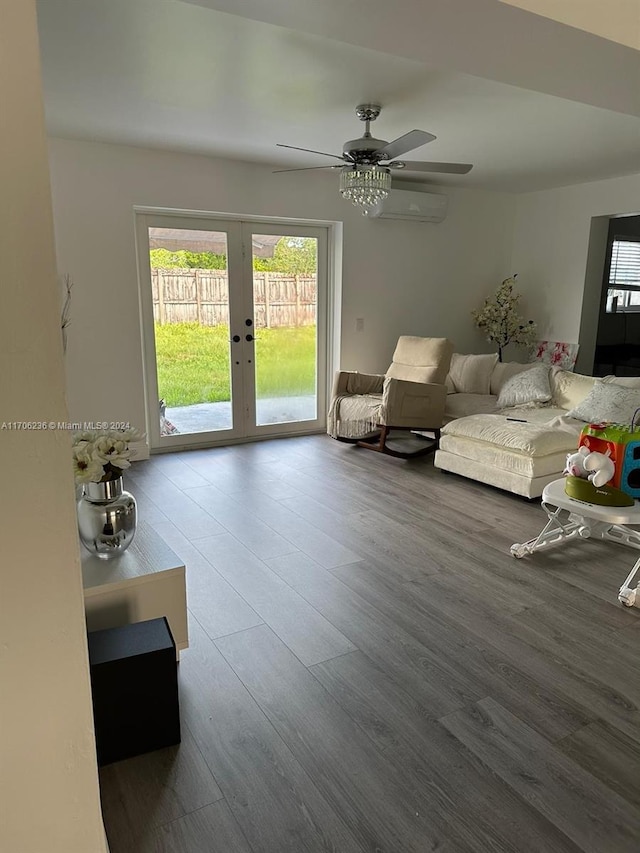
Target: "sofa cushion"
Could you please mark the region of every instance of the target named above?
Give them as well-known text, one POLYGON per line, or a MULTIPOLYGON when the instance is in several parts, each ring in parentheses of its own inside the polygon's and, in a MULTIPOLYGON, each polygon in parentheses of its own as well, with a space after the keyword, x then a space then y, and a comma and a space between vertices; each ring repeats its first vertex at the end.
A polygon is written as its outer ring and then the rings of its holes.
POLYGON ((537 364, 530 370, 517 373, 505 381, 497 401, 498 409, 528 404, 548 402, 551 398, 551 392, 549 380, 549 366, 542 364, 537 364))
POLYGON ((386 377, 403 380, 424 383, 444 384, 448 369, 453 348, 453 344, 447 338, 425 338, 414 336, 400 336, 393 357, 393 361, 386 373, 386 377))
POLYGON ((629 388, 616 384, 597 381, 587 396, 579 405, 568 412, 568 416, 589 423, 598 423, 606 421, 630 424, 636 410, 640 408, 640 388, 629 388))
POLYGON ((571 410, 578 406, 580 402, 584 400, 598 380, 593 377, 558 369, 552 367, 550 377, 550 383, 552 394, 552 401, 553 405, 567 410, 571 410))
MULTIPOLYGON (((535 416, 523 422, 507 420, 506 416, 491 414, 480 414, 455 420, 445 425, 442 430, 442 435, 450 435, 465 438, 489 445, 493 445, 531 456, 545 456, 553 453, 564 452, 575 447, 577 443, 577 433, 549 427, 548 420, 554 414, 554 410, 533 410, 535 416), (540 423, 541 416, 547 419, 540 423)), ((526 414, 521 410, 520 415, 526 414)), ((527 419, 530 414, 526 412, 527 419)))
POLYGON ((492 372, 498 361, 497 353, 482 355, 472 354, 466 355, 453 353, 448 378, 452 384, 455 392, 460 393, 481 394, 486 395, 490 394, 490 381, 492 372))
POLYGON ((465 459, 489 466, 497 471, 502 470, 530 478, 554 475, 559 476, 565 466, 567 454, 575 449, 579 437, 568 437, 566 447, 558 451, 545 455, 533 456, 496 445, 456 436, 442 435, 439 444, 440 449, 465 459))
POLYGON ((460 418, 470 415, 482 413, 493 413, 497 412, 496 401, 497 398, 493 395, 487 395, 460 393, 454 393, 448 395, 446 399, 445 410, 445 418, 450 419, 460 418))
POLYGON ((514 376, 522 372, 538 367, 540 363, 528 364, 523 364, 515 362, 498 362, 493 369, 490 380, 490 394, 499 395, 505 382, 514 376))

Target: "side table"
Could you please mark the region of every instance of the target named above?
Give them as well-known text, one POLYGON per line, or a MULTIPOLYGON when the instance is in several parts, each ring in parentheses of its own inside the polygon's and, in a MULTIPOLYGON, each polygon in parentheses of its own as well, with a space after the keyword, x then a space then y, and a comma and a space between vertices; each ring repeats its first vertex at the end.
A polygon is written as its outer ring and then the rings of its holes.
POLYGON ((166 617, 131 624, 87 633, 98 762, 99 766, 180 743, 179 695, 175 644, 171 635, 166 617))
MULTIPOLYGON (((543 490, 541 504, 548 518, 547 524, 536 538, 523 543, 516 543, 511 546, 511 554, 517 558, 559 545, 576 538, 582 539, 595 538, 620 543, 640 551, 640 532, 629 527, 640 525, 640 502, 628 507, 603 506, 580 501, 567 495, 565 491, 565 479, 561 478, 550 483, 543 490)), ((627 606, 640 605, 640 584, 634 589, 630 586, 640 568, 640 558, 634 566, 619 590, 618 601, 627 606)))
POLYGON ((87 631, 93 631, 116 627, 166 616, 176 645, 176 655, 188 647, 188 639, 185 570, 184 562, 168 546, 157 532, 140 521, 133 544, 120 556, 109 560, 102 560, 90 554, 82 546, 82 568, 87 631))

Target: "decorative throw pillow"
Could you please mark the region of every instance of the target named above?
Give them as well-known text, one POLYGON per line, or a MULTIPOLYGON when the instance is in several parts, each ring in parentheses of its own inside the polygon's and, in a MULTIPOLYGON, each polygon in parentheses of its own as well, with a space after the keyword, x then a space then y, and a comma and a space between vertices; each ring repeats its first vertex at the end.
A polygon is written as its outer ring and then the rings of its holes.
POLYGON ((510 378, 522 372, 538 367, 540 363, 535 364, 529 363, 525 364, 514 362, 499 362, 495 367, 491 375, 490 386, 490 394, 499 396, 503 386, 510 378))
POLYGON ((550 379, 553 405, 559 408, 570 410, 578 406, 586 397, 592 389, 597 380, 593 377, 574 373, 552 367, 550 379))
POLYGON ((449 377, 457 393, 466 393, 489 394, 491 373, 498 361, 497 353, 485 355, 470 354, 466 355, 453 353, 449 373, 449 377))
POLYGON ((609 383, 622 386, 627 388, 640 389, 640 376, 628 377, 620 377, 613 375, 606 375, 602 381, 608 384, 609 383))
POLYGON ((549 380, 549 367, 540 363, 529 370, 518 373, 505 382, 497 400, 497 405, 499 409, 534 403, 545 403, 551 399, 551 390, 549 380))
POLYGON ((614 384, 597 381, 585 399, 576 407, 568 412, 568 416, 588 423, 612 422, 630 424, 636 409, 640 408, 640 389, 633 389, 614 384))

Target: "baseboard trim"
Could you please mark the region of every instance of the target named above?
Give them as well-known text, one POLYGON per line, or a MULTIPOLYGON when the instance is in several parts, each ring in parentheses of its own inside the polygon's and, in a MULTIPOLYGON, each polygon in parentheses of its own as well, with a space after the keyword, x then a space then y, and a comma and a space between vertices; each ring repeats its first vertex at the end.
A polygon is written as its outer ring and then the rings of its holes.
POLYGON ((131 455, 132 461, 138 461, 148 459, 150 458, 150 451, 148 443, 145 441, 139 441, 130 443, 131 455))

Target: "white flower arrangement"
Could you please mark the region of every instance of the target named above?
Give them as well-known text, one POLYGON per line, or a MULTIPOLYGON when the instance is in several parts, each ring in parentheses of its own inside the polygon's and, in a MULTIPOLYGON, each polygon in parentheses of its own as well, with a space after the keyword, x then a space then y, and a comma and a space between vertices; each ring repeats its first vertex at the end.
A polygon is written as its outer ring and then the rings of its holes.
POLYGON ((524 345, 532 343, 536 339, 537 327, 533 320, 526 321, 517 313, 516 308, 520 295, 514 295, 513 289, 516 282, 517 274, 504 280, 495 293, 493 297, 487 297, 482 308, 472 313, 476 326, 486 334, 487 340, 497 344, 499 357, 499 361, 502 362, 503 349, 510 343, 524 345))
POLYGON ((130 442, 139 440, 144 436, 135 429, 124 430, 87 431, 74 434, 72 450, 75 481, 79 484, 94 482, 104 482, 120 478, 124 470, 130 467, 131 450, 129 446, 130 442))

